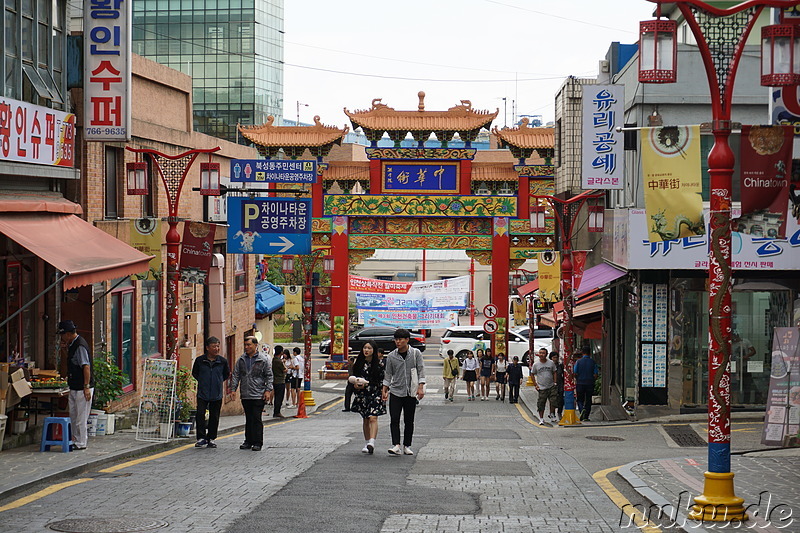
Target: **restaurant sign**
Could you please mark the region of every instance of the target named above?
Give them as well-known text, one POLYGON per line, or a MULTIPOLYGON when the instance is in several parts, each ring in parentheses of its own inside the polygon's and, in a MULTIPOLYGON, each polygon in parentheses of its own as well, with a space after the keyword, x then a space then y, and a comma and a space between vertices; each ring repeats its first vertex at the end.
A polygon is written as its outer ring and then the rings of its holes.
POLYGON ((0 154, 4 160, 64 167, 74 167, 75 115, 21 101, 0 97, 0 154))

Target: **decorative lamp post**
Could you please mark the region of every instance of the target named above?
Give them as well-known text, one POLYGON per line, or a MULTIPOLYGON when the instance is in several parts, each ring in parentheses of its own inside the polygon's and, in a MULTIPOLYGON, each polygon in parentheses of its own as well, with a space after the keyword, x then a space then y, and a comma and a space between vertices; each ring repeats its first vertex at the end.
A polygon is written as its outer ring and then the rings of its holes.
POLYGON ((781 24, 762 27, 761 64, 761 85, 768 86, 784 86, 800 84, 800 27, 795 23, 784 23, 784 14, 781 10, 781 24))
POLYGON ((333 273, 335 268, 335 259, 333 255, 325 255, 323 259, 323 271, 328 274, 333 273))
MULTIPOLYGON (((742 499, 734 495, 734 475, 730 470, 730 366, 731 344, 731 205, 732 177, 735 157, 728 144, 731 128, 731 111, 734 82, 744 45, 752 28, 766 6, 783 9, 800 5, 797 0, 748 0, 728 8, 720 8, 698 0, 648 0, 658 4, 672 4, 677 6, 694 36, 705 68, 711 97, 712 127, 715 142, 708 158, 710 179, 709 268, 708 451, 708 463, 703 494, 698 496, 689 517, 694 520, 723 521, 747 519, 742 499)), ((761 79, 774 83, 795 83, 787 74, 794 65, 794 30, 788 38, 775 30, 765 31, 765 48, 770 48, 770 59, 762 58, 762 67, 769 65, 761 79)), ((664 82, 649 78, 640 72, 639 80, 643 82, 664 82)), ((673 60, 672 69, 676 70, 677 65, 673 60)), ((663 60, 655 59, 657 65, 663 60)))
MULTIPOLYGON (((199 155, 205 153, 210 154, 219 150, 219 146, 212 149, 194 149, 174 156, 170 156, 151 149, 137 149, 126 146, 126 149, 137 154, 148 154, 152 159, 154 167, 160 176, 167 194, 168 206, 168 220, 169 229, 166 235, 167 255, 167 344, 166 359, 178 360, 178 326, 179 322, 178 309, 178 284, 179 280, 178 263, 178 255, 181 238, 177 228, 179 220, 178 215, 178 208, 182 186, 191 166, 199 155)), ((142 167, 130 166, 144 163, 127 164, 130 185, 130 172, 139 173, 142 167)), ((145 164, 144 171, 144 179, 148 182, 145 164)))
POLYGON ((282 256, 282 264, 281 262, 282 269, 282 273, 286 274, 290 273, 294 271, 294 260, 292 256, 282 256))
POLYGON ((577 220, 577 214, 586 202, 605 197, 603 192, 587 191, 568 199, 563 199, 547 195, 534 195, 530 197, 538 200, 547 200, 551 205, 560 233, 562 261, 561 268, 562 277, 561 286, 561 292, 565 316, 563 344, 564 384, 564 405, 562 418, 559 422, 560 426, 576 425, 580 424, 575 411, 575 383, 572 366, 572 356, 574 348, 573 309, 574 305, 572 248, 571 244, 577 220), (557 205, 563 207, 563 214, 556 209, 557 205))
POLYGON ((677 58, 677 22, 669 19, 660 20, 660 3, 657 12, 658 20, 640 21, 639 81, 645 83, 671 83, 677 80, 677 72, 676 64, 677 58))
POLYGON ((200 194, 206 196, 216 196, 220 195, 220 164, 211 162, 200 163, 200 194))
POLYGON ((546 231, 546 209, 544 205, 539 205, 538 203, 530 206, 530 220, 531 232, 536 233, 542 233, 546 231))
POLYGON ((149 182, 147 174, 147 164, 144 162, 137 161, 126 164, 127 184, 127 195, 149 195, 149 182))
POLYGON ((591 201, 587 207, 588 209, 588 221, 587 228, 589 232, 604 232, 604 205, 596 201, 591 201))

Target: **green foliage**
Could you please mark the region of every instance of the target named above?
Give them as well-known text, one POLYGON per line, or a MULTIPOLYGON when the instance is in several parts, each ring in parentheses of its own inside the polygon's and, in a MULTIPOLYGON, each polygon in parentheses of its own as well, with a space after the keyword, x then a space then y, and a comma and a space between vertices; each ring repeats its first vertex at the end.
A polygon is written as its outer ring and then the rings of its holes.
POLYGON ((191 411, 193 407, 188 394, 195 391, 195 381, 192 376, 190 370, 185 367, 179 366, 177 370, 175 391, 176 405, 176 419, 182 421, 188 420, 191 411))
POLYGON ((93 361, 94 383, 94 394, 92 407, 96 409, 104 409, 107 405, 120 397, 123 393, 123 385, 128 382, 128 378, 112 361, 112 354, 109 352, 99 352, 93 361))

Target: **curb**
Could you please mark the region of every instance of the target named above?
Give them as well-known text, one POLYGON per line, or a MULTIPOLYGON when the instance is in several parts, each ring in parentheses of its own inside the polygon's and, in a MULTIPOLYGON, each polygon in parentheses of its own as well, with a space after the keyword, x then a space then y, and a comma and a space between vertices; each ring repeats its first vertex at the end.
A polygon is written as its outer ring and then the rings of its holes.
POLYGON ((618 474, 629 484, 631 488, 651 504, 651 509, 656 508, 662 513, 667 513, 667 519, 674 522, 674 527, 685 533, 709 533, 708 531, 700 527, 700 523, 689 520, 688 516, 682 513, 680 509, 676 509, 674 505, 654 490, 638 476, 631 471, 636 466, 655 461, 653 460, 642 460, 629 463, 623 466, 618 469, 618 474))

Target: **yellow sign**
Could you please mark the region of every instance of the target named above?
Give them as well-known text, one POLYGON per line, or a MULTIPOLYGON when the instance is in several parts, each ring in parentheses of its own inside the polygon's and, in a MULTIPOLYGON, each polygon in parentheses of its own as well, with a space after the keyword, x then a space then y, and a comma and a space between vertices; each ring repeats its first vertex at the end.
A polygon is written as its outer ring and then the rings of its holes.
POLYGON ((285 304, 284 309, 287 318, 291 320, 297 320, 301 319, 303 315, 302 304, 302 286, 288 286, 284 288, 285 304))
POLYGON ((162 243, 161 220, 154 218, 131 219, 130 240, 130 245, 145 254, 154 256, 149 263, 149 268, 147 272, 131 275, 132 279, 137 280, 156 280, 161 279, 163 272, 161 250, 162 243))
POLYGON ((680 126, 676 127, 641 128, 641 146, 645 205, 648 221, 649 241, 664 241, 705 234, 705 228, 702 212, 702 199, 700 133, 699 126, 680 126))
POLYGON ((547 251, 539 253, 537 258, 538 266, 538 272, 539 290, 543 301, 552 302, 561 300, 560 288, 561 272, 560 252, 547 251))

